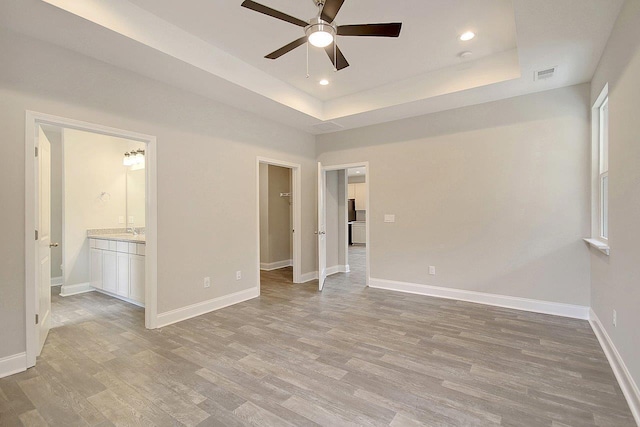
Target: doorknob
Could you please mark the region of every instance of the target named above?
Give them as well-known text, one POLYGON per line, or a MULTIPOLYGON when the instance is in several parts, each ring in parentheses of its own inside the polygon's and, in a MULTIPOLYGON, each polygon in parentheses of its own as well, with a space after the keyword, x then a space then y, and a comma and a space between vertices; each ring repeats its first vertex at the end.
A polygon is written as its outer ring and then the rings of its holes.
POLYGON ((51 248, 60 246, 59 245, 59 243, 51 243, 49 246, 51 248))

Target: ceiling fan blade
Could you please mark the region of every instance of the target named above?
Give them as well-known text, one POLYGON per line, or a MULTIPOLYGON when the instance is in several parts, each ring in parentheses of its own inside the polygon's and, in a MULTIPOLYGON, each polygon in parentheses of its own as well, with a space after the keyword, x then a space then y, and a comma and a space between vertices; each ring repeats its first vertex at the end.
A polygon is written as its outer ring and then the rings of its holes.
POLYGON ((383 24, 372 24, 350 25, 339 26, 338 29, 337 34, 341 36, 357 36, 380 37, 399 37, 403 23, 385 23, 383 24))
POLYGON ((276 59, 291 51, 307 42, 307 38, 308 37, 304 36, 271 53, 264 57, 266 58, 271 59, 276 59))
POLYGON ((321 15, 321 19, 329 23, 333 22, 337 15, 345 0, 326 0, 324 4, 323 9, 321 15))
POLYGON ((336 51, 335 51, 337 59, 337 65, 334 61, 334 45, 333 43, 328 46, 324 48, 329 57, 332 62, 338 71, 350 66, 349 64, 339 48, 336 45, 336 51))
POLYGON ((276 10, 260 4, 255 2, 251 0, 244 0, 241 6, 255 11, 290 23, 304 28, 309 25, 308 22, 302 20, 291 16, 276 10))

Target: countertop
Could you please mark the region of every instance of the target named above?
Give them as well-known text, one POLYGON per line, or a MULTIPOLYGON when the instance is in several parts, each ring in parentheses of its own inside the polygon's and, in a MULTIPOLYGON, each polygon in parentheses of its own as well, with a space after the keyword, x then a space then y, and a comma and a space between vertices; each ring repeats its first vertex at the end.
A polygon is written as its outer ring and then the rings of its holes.
POLYGON ((88 238, 93 239, 103 240, 118 241, 124 241, 134 243, 139 243, 146 244, 146 238, 145 234, 140 234, 136 235, 129 233, 124 233, 120 234, 96 234, 88 236, 88 238))
POLYGON ((365 225, 366 223, 366 221, 349 221, 348 224, 351 225, 356 224, 360 224, 365 225))

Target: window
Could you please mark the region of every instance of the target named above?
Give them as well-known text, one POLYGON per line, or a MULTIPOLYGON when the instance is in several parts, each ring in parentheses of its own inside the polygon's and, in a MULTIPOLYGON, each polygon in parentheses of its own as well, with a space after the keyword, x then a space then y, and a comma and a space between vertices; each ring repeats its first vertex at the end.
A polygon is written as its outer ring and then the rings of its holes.
POLYGON ((599 208, 600 212, 599 231, 599 237, 603 239, 608 239, 608 150, 609 113, 608 102, 608 95, 599 107, 599 196, 599 208))

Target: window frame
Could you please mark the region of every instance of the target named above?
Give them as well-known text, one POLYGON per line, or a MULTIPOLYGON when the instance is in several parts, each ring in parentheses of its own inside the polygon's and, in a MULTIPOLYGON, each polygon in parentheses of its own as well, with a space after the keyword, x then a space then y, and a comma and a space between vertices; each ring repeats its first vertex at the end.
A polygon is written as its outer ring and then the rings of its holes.
POLYGON ((609 177, 608 162, 609 110, 609 103, 608 84, 606 84, 592 108, 592 192, 592 221, 591 238, 605 245, 608 245, 609 239, 609 177), (605 143, 605 132, 607 133, 606 145, 605 143), (606 182, 607 190, 603 190, 606 182), (607 112, 606 117, 604 113, 605 108, 607 112), (606 163, 602 160, 606 157, 606 163))

